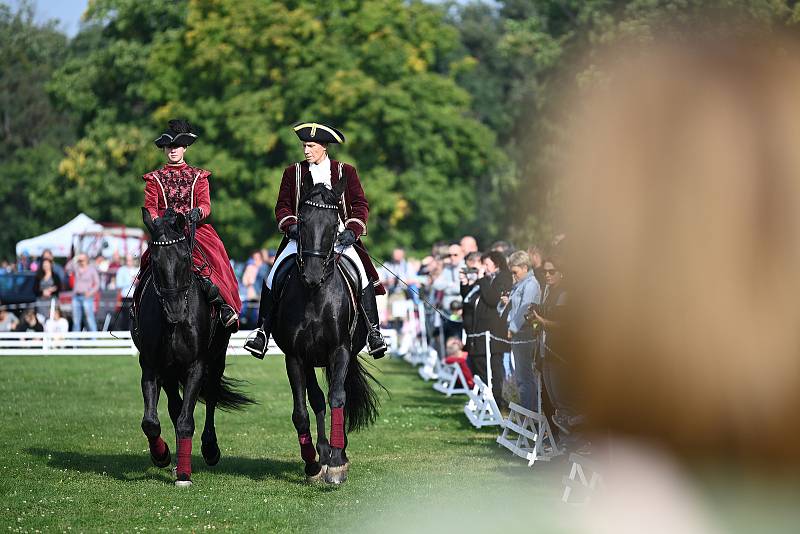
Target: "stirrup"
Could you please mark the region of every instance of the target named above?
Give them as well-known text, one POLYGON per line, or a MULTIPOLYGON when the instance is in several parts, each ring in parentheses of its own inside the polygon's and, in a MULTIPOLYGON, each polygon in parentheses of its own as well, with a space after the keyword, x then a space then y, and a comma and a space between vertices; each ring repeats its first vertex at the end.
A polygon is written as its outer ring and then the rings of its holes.
POLYGON ((234 324, 239 318, 238 314, 230 305, 226 304, 222 304, 220 307, 220 319, 223 324, 225 328, 228 328, 234 324), (225 308, 229 309, 233 312, 230 318, 225 322, 222 317, 223 315, 222 313, 225 308))
POLYGON ((377 327, 371 326, 367 337, 368 353, 376 359, 380 358, 387 352, 389 347, 386 343, 385 339, 377 327), (381 343, 379 346, 373 347, 370 346, 370 338, 376 334, 380 337, 381 343))
POLYGON ((258 328, 251 334, 253 337, 248 336, 243 348, 256 358, 263 359, 267 351, 269 339, 265 331, 261 328, 258 328), (254 345, 259 342, 260 338, 264 339, 263 345, 260 349, 254 345))

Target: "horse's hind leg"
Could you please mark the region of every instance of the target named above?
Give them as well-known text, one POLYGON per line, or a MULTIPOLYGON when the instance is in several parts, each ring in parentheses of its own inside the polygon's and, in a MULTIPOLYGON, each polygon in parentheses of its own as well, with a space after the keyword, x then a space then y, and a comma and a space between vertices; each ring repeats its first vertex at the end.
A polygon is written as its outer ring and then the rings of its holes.
POLYGON ((304 471, 309 482, 313 482, 319 480, 322 473, 322 467, 316 460, 316 455, 309 427, 309 417, 306 402, 306 374, 299 360, 295 357, 287 354, 285 358, 287 374, 289 379, 293 397, 293 407, 292 420, 298 434, 301 453, 301 457, 305 463, 304 471))
POLYGON ((326 433, 326 407, 325 396, 318 383, 315 371, 313 367, 309 367, 306 371, 307 385, 309 401, 316 418, 318 439, 316 448, 319 455, 319 460, 325 472, 329 463, 331 450, 326 433))
POLYGON ((142 371, 141 385, 144 402, 144 415, 142 420, 141 427, 148 440, 149 444, 150 454, 152 462, 158 467, 167 467, 171 462, 171 457, 169 449, 167 445, 161 437, 161 428, 157 411, 160 389, 158 378, 154 369, 143 366, 142 371))
POLYGON ((344 423, 344 411, 346 399, 344 386, 350 358, 349 350, 341 346, 333 353, 330 363, 332 367, 331 378, 329 388, 329 403, 331 407, 331 426, 330 437, 331 455, 329 465, 325 477, 326 481, 330 483, 339 484, 346 481, 349 467, 349 463, 344 452, 346 445, 346 439, 344 423))
POLYGON ((219 461, 221 456, 221 452, 218 445, 215 429, 215 410, 219 393, 219 387, 224 369, 224 360, 222 365, 212 365, 209 371, 209 375, 206 381, 206 390, 205 394, 206 404, 206 412, 204 428, 201 438, 201 449, 202 455, 207 465, 212 466, 216 465, 219 461))
POLYGON ((184 395, 182 407, 177 419, 176 431, 178 444, 178 458, 176 472, 176 486, 182 487, 191 486, 191 462, 192 440, 195 428, 194 411, 201 387, 205 370, 204 362, 197 360, 191 364, 187 370, 184 388, 184 395))

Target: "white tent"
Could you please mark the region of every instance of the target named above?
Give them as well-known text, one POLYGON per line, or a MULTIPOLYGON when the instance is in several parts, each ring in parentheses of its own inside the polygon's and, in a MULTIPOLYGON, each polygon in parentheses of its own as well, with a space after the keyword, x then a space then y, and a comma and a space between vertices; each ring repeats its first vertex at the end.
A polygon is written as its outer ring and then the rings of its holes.
POLYGON ((83 212, 64 225, 51 231, 41 235, 20 241, 16 246, 16 253, 19 257, 23 252, 27 252, 31 256, 40 256, 45 249, 50 249, 55 257, 69 257, 74 234, 83 232, 96 222, 83 212))

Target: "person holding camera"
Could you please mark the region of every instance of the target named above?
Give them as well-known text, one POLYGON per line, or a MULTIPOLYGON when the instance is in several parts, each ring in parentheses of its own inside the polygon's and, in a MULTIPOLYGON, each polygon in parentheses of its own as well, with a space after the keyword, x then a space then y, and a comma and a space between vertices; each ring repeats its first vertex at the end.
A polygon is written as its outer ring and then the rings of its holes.
POLYGON ((533 361, 535 342, 534 331, 526 321, 525 316, 529 306, 540 303, 540 286, 533 274, 529 254, 523 251, 517 251, 510 256, 508 262, 514 284, 508 296, 502 296, 497 311, 506 318, 507 330, 507 336, 512 342, 511 348, 514 361, 514 379, 518 386, 520 397, 520 405, 535 412, 538 408, 536 400, 538 392, 536 387, 533 369, 533 361))
POLYGON ((548 418, 560 427, 572 426, 569 422, 570 418, 576 418, 580 415, 570 408, 572 402, 565 393, 562 384, 568 371, 568 362, 564 357, 562 346, 564 309, 567 303, 567 292, 563 280, 559 259, 551 257, 543 261, 543 266, 546 284, 540 306, 531 306, 528 311, 530 320, 538 332, 540 363, 543 378, 546 399, 543 403, 543 410, 548 418))
POLYGON ((497 402, 502 404, 503 353, 508 351, 508 344, 504 343, 506 328, 496 309, 502 293, 511 289, 512 277, 503 254, 497 251, 491 251, 480 256, 480 262, 475 256, 467 257, 467 267, 460 272, 461 294, 464 299, 464 324, 468 335, 466 348, 468 355, 468 363, 473 373, 478 375, 486 384, 487 380, 486 347, 485 338, 479 334, 488 331, 493 337, 490 344, 491 367, 493 376, 492 390, 497 402))

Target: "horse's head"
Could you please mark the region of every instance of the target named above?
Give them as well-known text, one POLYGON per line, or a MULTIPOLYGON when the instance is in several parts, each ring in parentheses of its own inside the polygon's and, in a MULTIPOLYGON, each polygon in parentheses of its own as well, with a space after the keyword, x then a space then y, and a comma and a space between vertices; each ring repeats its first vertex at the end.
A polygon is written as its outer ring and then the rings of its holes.
POLYGON ((332 272, 334 264, 334 251, 339 225, 339 203, 347 182, 343 178, 330 190, 323 184, 314 184, 307 174, 302 187, 304 193, 300 201, 298 213, 299 234, 297 259, 302 281, 307 288, 315 288, 321 285, 332 272))
POLYGON ((183 214, 177 213, 170 208, 160 217, 154 221, 147 209, 142 208, 143 221, 152 238, 149 246, 154 288, 159 298, 167 321, 173 324, 184 321, 188 312, 188 291, 192 284, 191 255, 190 246, 184 233, 184 229, 186 222, 183 214))

